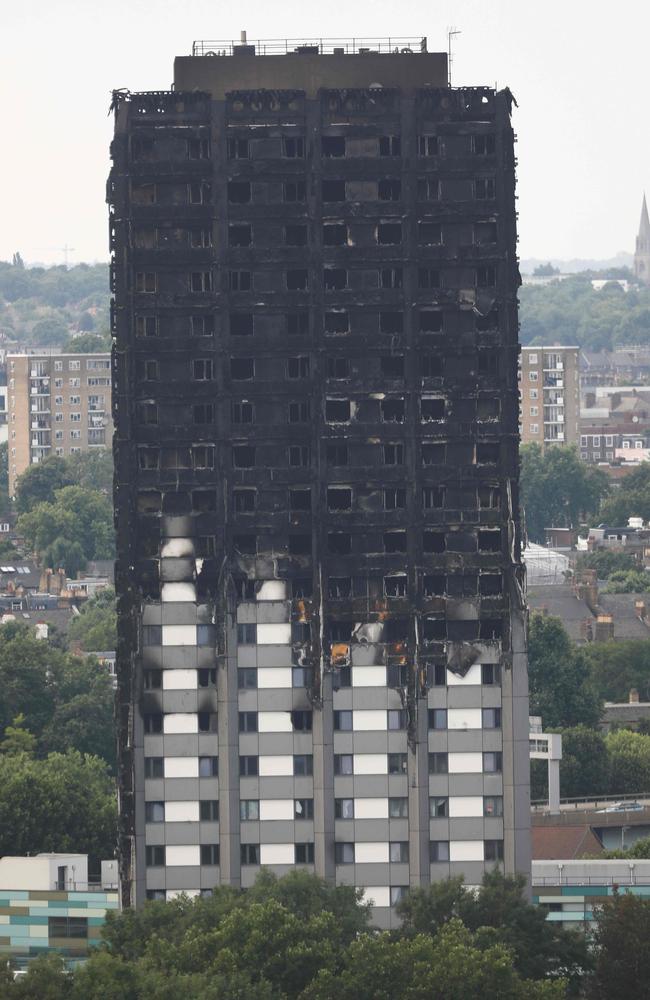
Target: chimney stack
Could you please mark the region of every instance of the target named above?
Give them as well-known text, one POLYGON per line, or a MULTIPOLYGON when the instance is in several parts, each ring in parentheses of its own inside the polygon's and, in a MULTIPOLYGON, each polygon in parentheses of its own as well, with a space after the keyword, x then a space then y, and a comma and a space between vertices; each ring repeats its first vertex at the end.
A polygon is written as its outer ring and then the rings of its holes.
POLYGON ((635 688, 631 688, 629 694, 629 704, 639 704, 640 699, 638 690, 635 688))

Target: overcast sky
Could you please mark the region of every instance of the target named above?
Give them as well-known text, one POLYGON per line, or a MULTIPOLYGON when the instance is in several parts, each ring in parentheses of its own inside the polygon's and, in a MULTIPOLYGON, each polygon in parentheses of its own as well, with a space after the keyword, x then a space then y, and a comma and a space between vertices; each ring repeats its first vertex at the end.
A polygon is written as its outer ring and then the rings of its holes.
POLYGON ((172 81, 174 55, 189 53, 193 38, 236 38, 243 27, 254 38, 428 35, 430 52, 446 49, 448 27, 454 25, 463 32, 456 38, 453 81, 455 85, 508 84, 520 104, 512 117, 517 135, 520 256, 607 258, 622 250, 633 251, 644 187, 650 192, 650 119, 647 102, 650 94, 650 5, 644 0, 437 0, 406 0, 330 0, 326 2, 241 0, 223 5, 205 0, 4 0, 0 17, 0 81, 3 95, 2 150, 0 157, 0 259, 8 259, 16 249, 29 261, 63 262, 63 245, 72 247, 70 262, 108 259, 105 194, 111 124, 107 112, 112 88, 167 89, 172 81))

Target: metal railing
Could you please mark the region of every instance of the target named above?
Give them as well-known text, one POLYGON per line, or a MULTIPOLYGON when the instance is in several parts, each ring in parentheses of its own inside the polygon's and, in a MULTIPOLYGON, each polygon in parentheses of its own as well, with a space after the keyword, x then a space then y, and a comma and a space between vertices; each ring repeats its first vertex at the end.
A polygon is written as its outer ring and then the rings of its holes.
POLYGON ((297 53, 332 54, 398 53, 427 52, 427 37, 388 37, 386 38, 346 38, 342 39, 332 38, 248 40, 244 42, 239 40, 195 40, 192 45, 192 56, 232 56, 237 49, 247 48, 254 49, 256 55, 273 55, 297 53))
MULTIPOLYGON (((532 886, 550 887, 563 885, 570 886, 613 886, 643 884, 647 884, 647 876, 631 871, 617 876, 565 876, 559 874, 555 877, 532 876, 532 886)), ((566 896, 568 902, 576 897, 566 896)))
MULTIPOLYGON (((588 796, 560 799, 560 805, 566 811, 572 808, 576 810, 592 807, 596 808, 601 805, 606 805, 618 802, 633 802, 641 804, 650 808, 650 791, 641 793, 631 794, 588 796)), ((538 812, 548 811, 548 800, 532 800, 531 809, 538 812)))

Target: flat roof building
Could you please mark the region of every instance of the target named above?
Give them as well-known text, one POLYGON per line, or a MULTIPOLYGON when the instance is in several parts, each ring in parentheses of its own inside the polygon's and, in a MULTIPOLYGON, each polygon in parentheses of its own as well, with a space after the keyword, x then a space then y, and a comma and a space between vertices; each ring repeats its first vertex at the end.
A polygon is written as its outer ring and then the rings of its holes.
POLYGON ((406 889, 459 872, 473 885, 496 863, 529 874, 528 703, 518 505, 517 275, 511 94, 486 87, 449 89, 445 54, 428 52, 419 40, 302 44, 195 43, 193 55, 176 59, 173 92, 115 93, 115 130, 109 186, 115 364, 119 753, 123 902, 209 892, 216 884, 251 885, 262 864, 280 875, 298 863, 326 878, 364 887, 380 924, 391 925, 394 905, 406 889))

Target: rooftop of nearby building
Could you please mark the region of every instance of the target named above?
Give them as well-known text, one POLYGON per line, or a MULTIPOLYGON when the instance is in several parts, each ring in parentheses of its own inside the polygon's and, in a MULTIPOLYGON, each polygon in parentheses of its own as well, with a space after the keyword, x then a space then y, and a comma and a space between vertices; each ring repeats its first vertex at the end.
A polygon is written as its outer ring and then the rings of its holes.
POLYGON ((599 855, 603 853, 603 844, 590 826, 533 826, 531 830, 532 846, 532 856, 534 860, 576 859, 581 858, 585 855, 599 855))

